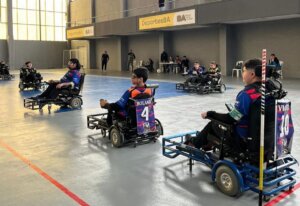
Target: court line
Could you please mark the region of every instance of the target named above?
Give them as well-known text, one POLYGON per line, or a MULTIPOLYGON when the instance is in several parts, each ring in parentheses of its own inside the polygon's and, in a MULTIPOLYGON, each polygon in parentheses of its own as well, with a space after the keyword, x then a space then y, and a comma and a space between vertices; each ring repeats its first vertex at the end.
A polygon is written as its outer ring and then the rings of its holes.
POLYGON ((266 206, 274 206, 282 200, 286 198, 288 196, 293 193, 298 189, 300 188, 300 183, 296 184, 292 190, 286 191, 282 193, 281 193, 276 197, 269 202, 264 205, 266 206))
POLYGON ((83 206, 89 206, 89 204, 87 203, 79 197, 57 181, 37 166, 32 163, 32 162, 23 156, 7 144, 1 140, 0 141, 0 146, 1 146, 6 149, 10 152, 17 158, 21 160, 32 169, 59 189, 76 202, 80 205, 83 206))

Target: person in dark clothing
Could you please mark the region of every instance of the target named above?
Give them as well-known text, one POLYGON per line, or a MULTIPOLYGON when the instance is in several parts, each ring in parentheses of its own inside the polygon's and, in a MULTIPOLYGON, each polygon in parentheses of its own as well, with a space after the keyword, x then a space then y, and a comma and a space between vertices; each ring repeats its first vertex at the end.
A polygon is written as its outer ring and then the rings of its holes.
POLYGON ((131 67, 133 72, 134 68, 133 63, 136 57, 132 50, 132 48, 128 54, 128 71, 130 71, 130 67, 131 67))
POLYGON ((181 67, 183 70, 183 72, 187 72, 187 71, 189 68, 189 59, 185 56, 183 56, 183 59, 181 61, 181 67))
POLYGON ((100 100, 100 106, 108 110, 107 121, 108 126, 112 125, 112 116, 113 112, 116 112, 118 116, 118 118, 123 119, 124 119, 129 115, 128 112, 128 105, 130 98, 135 98, 143 96, 144 97, 149 97, 153 95, 153 89, 149 88, 147 88, 146 82, 148 78, 148 72, 147 68, 143 67, 136 68, 133 72, 131 79, 133 86, 125 92, 122 96, 117 102, 113 103, 108 103, 108 101, 103 99, 100 100))
POLYGON ((105 72, 107 68, 107 64, 109 60, 109 56, 106 50, 102 55, 101 61, 102 63, 102 72, 104 67, 105 72))
POLYGON ((152 59, 150 57, 145 65, 146 68, 151 72, 155 71, 154 70, 154 63, 152 59))
POLYGON ((0 75, 10 75, 9 70, 9 66, 4 62, 6 61, 0 61, 0 75))
POLYGON ((51 80, 48 82, 49 84, 48 88, 40 95, 37 96, 32 98, 33 99, 41 100, 48 99, 53 99, 57 98, 58 94, 65 88, 71 87, 71 88, 75 90, 79 90, 79 86, 81 75, 79 69, 80 71, 81 66, 79 60, 75 58, 73 58, 69 60, 68 67, 68 72, 59 80, 51 80))
POLYGON ((269 61, 269 65, 271 65, 275 67, 275 69, 279 70, 280 69, 281 69, 280 61, 279 60, 276 56, 275 54, 271 54, 270 57, 269 61))
MULTIPOLYGON (((253 59, 246 61, 243 67, 243 81, 245 84, 245 88, 239 92, 236 98, 236 102, 233 108, 229 113, 225 114, 218 113, 214 111, 210 111, 202 113, 201 115, 202 119, 211 118, 221 122, 228 124, 233 125, 234 129, 234 134, 230 141, 234 146, 237 142, 241 142, 247 139, 251 131, 248 130, 249 124, 250 108, 261 96, 259 89, 261 84, 261 69, 262 61, 258 59, 253 59)), ((218 138, 220 137, 217 132, 218 130, 217 125, 211 121, 206 125, 202 131, 196 133, 196 137, 191 137, 187 136, 185 144, 196 147, 197 148, 208 149, 212 148, 208 141, 208 134, 212 134, 218 138)), ((266 100, 266 104, 268 104, 268 100, 266 100)))
MULTIPOLYGON (((169 59, 168 53, 165 51, 164 50, 161 54, 161 58, 160 59, 161 63, 165 63, 167 63, 169 59)), ((166 65, 164 64, 163 67, 163 72, 166 72, 168 69, 168 65, 166 65)))
POLYGON ((24 81, 29 82, 37 82, 37 83, 41 81, 44 78, 42 78, 40 73, 37 72, 35 68, 34 68, 32 63, 31 61, 27 61, 26 63, 25 61, 25 67, 21 68, 21 73, 22 73, 21 77, 23 74, 24 81))

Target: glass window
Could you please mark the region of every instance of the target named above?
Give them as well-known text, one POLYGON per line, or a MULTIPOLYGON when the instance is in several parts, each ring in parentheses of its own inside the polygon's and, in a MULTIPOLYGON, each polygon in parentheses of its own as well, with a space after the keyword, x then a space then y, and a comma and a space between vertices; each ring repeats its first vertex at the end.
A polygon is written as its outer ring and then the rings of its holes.
POLYGON ((54 35, 54 27, 50 26, 47 26, 46 29, 46 40, 50 41, 54 41, 55 40, 54 35))
POLYGON ((26 2, 26 0, 18 0, 17 3, 17 8, 24 9, 28 8, 27 7, 26 2))
POLYGON ((1 10, 1 22, 7 22, 7 12, 6 14, 7 8, 2 7, 1 10))
POLYGON ((46 10, 49 11, 54 11, 54 1, 52 0, 48 0, 44 2, 46 2, 46 10))
POLYGON ((27 40, 27 25, 18 25, 18 40, 27 40))
POLYGON ((7 0, 1 0, 1 7, 7 7, 7 0))
POLYGON ((53 26, 54 24, 54 13, 52 12, 46 12, 46 25, 49 26, 53 26))
POLYGON ((35 25, 37 25, 37 12, 36 11, 28 10, 28 24, 35 25))
POLYGON ((7 37, 7 24, 5 23, 0 23, 0 32, 1 30, 0 35, 0 39, 6 39, 7 37))
POLYGON ((38 8, 38 1, 40 0, 27 0, 27 3, 28 7, 27 8, 31 10, 37 10, 38 8))
POLYGON ((63 1, 61 0, 55 0, 55 11, 58 12, 63 12, 63 1))
POLYGON ((27 22, 27 11, 25 10, 18 10, 17 19, 18 19, 18 23, 21 24, 26 24, 27 22))
POLYGON ((0 39, 6 39, 7 37, 7 9, 6 0, 0 0, 1 1, 0 4, 1 2, 0 13, 0 39))
MULTIPOLYGON (((13 23, 14 39, 19 40, 31 40, 54 41, 65 41, 66 18, 67 2, 66 0, 13 0, 13 23)), ((0 0, 1 2, 7 0, 0 0)), ((3 12, 0 13, 3 15, 3 12)))
POLYGON ((18 39, 18 25, 17 24, 13 24, 13 31, 14 39, 18 39))
POLYGON ((35 25, 28 25, 28 40, 37 40, 38 38, 37 26, 35 25))
POLYGON ((55 26, 64 26, 64 22, 63 21, 64 19, 63 18, 64 14, 62 13, 55 13, 55 26))
POLYGON ((62 27, 55 27, 55 40, 58 41, 63 41, 63 32, 64 28, 62 27))

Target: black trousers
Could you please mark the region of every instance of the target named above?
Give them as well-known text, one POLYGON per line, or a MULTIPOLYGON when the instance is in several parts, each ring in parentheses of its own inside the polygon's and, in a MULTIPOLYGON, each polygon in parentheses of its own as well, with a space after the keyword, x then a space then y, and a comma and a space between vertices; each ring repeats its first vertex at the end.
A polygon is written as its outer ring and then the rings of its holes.
POLYGON ((106 71, 107 67, 107 61, 102 61, 102 72, 104 67, 106 71))
MULTIPOLYGON (((196 136, 197 137, 195 137, 191 139, 191 143, 197 148, 199 149, 199 148, 203 147, 203 146, 208 144, 208 140, 207 138, 209 133, 212 134, 216 133, 214 132, 214 128, 212 122, 209 122, 199 133, 198 131, 196 136)), ((214 135, 217 136, 217 134, 214 135)))
POLYGON ((53 83, 49 84, 48 88, 39 96, 42 97, 49 99, 55 99, 58 95, 60 93, 61 89, 58 89, 56 88, 57 84, 60 84, 58 83, 53 83))

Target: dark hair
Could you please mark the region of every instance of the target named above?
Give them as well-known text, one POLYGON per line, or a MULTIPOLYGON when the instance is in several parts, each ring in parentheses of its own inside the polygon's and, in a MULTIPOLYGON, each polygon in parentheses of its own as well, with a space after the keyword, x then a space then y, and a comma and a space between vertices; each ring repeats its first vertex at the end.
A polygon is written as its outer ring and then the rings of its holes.
POLYGON ((29 65, 27 64, 32 63, 31 61, 27 61, 26 63, 25 61, 25 65, 29 65))
POLYGON ((273 54, 272 52, 271 56, 275 56, 274 52, 273 54))
POLYGON ((80 70, 81 66, 81 65, 78 59, 74 58, 70 58, 72 59, 68 60, 74 64, 76 64, 76 69, 79 70, 80 70))
POLYGON ((147 81, 148 77, 148 69, 145 67, 139 67, 132 72, 139 78, 143 78, 143 82, 145 83, 147 81))
POLYGON ((261 70, 262 72, 262 61, 259 59, 252 59, 248 60, 245 62, 243 68, 244 66, 247 70, 249 69, 254 70, 255 74, 257 77, 261 77, 262 76, 261 72, 262 74, 261 70))

